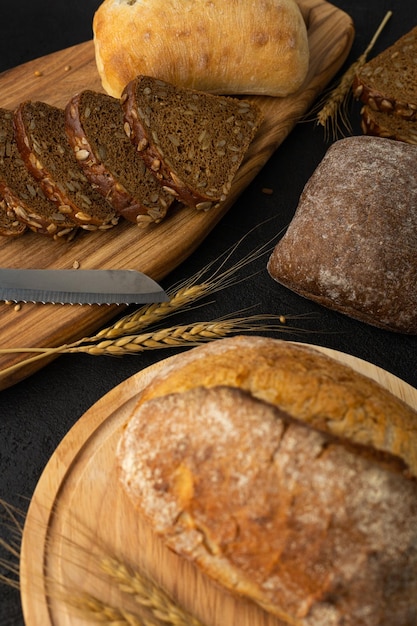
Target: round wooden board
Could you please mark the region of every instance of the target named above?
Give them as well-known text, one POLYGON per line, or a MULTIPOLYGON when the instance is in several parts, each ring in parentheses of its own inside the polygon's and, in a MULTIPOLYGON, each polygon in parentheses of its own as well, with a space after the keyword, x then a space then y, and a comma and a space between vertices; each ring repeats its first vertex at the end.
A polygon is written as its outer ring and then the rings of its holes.
MULTIPOLYGON (((234 599, 205 578, 189 563, 182 560, 165 548, 157 537, 138 519, 134 509, 118 484, 115 462, 115 450, 124 425, 142 390, 173 356, 138 373, 113 389, 88 410, 69 432, 50 459, 37 486, 29 508, 23 535, 20 570, 22 605, 27 626, 64 626, 85 624, 86 620, 68 607, 68 600, 75 592, 88 591, 100 598, 128 610, 131 606, 125 596, 121 597, 110 580, 99 576, 98 562, 104 555, 113 556, 125 563, 144 568, 176 598, 207 626, 234 624, 241 626, 279 626, 277 620, 249 602, 234 599)), ((375 380, 417 410, 417 390, 381 368, 350 355, 317 346, 312 346, 375 380)))

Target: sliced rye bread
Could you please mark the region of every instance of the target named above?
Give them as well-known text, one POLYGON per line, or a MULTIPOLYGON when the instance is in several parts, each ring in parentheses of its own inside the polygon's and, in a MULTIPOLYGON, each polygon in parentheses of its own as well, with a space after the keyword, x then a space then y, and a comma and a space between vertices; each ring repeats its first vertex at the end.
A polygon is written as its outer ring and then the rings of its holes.
POLYGON ((55 203, 46 198, 40 186, 27 169, 20 155, 15 139, 13 120, 13 112, 6 109, 0 109, 0 193, 7 205, 9 217, 13 223, 17 221, 25 225, 35 232, 57 238, 66 238, 73 235, 77 227, 73 220, 58 211, 55 203))
POLYGON ((85 90, 73 96, 66 106, 66 130, 69 141, 76 154, 78 162, 90 182, 112 205, 117 212, 126 219, 139 225, 146 225, 152 222, 161 222, 174 199, 173 195, 166 192, 148 169, 135 147, 125 133, 123 111, 119 100, 106 94, 89 90, 85 90))
POLYGON ((39 182, 46 196, 55 203, 59 211, 73 220, 84 230, 104 230, 117 225, 119 217, 108 201, 92 187, 79 165, 73 150, 68 140, 65 129, 65 115, 64 110, 40 101, 24 101, 17 107, 14 117, 16 141, 22 158, 30 172, 39 182))
POLYGON ((358 70, 354 79, 352 88, 354 96, 372 109, 386 113, 393 113, 409 120, 417 120, 417 90, 416 69, 417 47, 417 25, 391 46, 369 61, 358 70))
POLYGON ((8 237, 16 237, 21 235, 27 230, 27 226, 22 222, 18 221, 15 214, 9 208, 4 199, 0 194, 0 235, 8 237))
POLYGON ((382 137, 401 141, 412 144, 417 144, 417 121, 410 121, 390 113, 382 113, 371 109, 365 105, 361 110, 361 128, 364 134, 382 137))
POLYGON ((214 95, 176 86, 148 76, 139 76, 126 86, 121 99, 125 117, 125 129, 150 170, 163 186, 176 196, 183 203, 198 209, 207 210, 225 200, 229 192, 233 179, 261 122, 261 114, 259 108, 248 101, 230 97, 214 95))

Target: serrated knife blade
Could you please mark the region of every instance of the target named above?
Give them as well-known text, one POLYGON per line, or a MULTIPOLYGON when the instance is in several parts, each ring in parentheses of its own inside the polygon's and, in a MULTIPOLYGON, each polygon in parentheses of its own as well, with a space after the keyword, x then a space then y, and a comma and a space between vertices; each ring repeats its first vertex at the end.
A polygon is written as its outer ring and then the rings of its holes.
POLYGON ((138 304, 163 302, 168 300, 168 296, 159 284, 145 274, 135 270, 101 269, 90 270, 74 269, 22 269, 0 268, 0 300, 7 301, 64 304, 138 304))

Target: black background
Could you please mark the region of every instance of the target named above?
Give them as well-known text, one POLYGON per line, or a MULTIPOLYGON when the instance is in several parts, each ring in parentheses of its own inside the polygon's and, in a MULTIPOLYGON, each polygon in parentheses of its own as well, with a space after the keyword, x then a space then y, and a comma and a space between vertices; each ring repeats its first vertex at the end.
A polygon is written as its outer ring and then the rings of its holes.
MULTIPOLYGON (((119 383, 157 360, 174 354, 171 349, 129 357, 119 358, 78 355, 63 356, 28 379, 0 393, 0 498, 12 505, 25 509, 45 465, 64 435, 92 404, 119 383)), ((266 334, 325 346, 355 355, 382 367, 417 388, 416 356, 417 338, 376 329, 320 307, 295 295, 272 281, 266 271, 266 255, 245 271, 258 273, 243 284, 216 295, 214 302, 199 311, 181 314, 177 322, 216 318, 255 305, 253 312, 284 314, 299 331, 282 335, 271 330, 266 334)), ((164 287, 193 274, 251 231, 231 262, 235 261, 282 231, 291 219, 303 187, 328 148, 322 130, 310 121, 298 125, 231 209, 194 254, 162 283, 164 287), (264 186, 273 189, 272 196, 261 193, 264 186)), ((100 3, 84 0, 76 2, 42 0, 3 4, 0 10, 0 72, 27 61, 92 38, 92 16, 100 3)), ((387 10, 393 10, 394 14, 374 48, 373 55, 388 46, 417 23, 416 0, 365 0, 338 0, 333 3, 348 13, 355 23, 356 37, 344 70, 363 52, 387 10)), ((23 625, 18 592, 0 584, 0 626, 23 625)), ((354 133, 359 134, 359 106, 353 103, 350 110, 354 133)), ((6 527, 1 525, 0 536, 7 540, 9 536, 6 527)), ((0 557, 9 558, 0 549, 0 557)))

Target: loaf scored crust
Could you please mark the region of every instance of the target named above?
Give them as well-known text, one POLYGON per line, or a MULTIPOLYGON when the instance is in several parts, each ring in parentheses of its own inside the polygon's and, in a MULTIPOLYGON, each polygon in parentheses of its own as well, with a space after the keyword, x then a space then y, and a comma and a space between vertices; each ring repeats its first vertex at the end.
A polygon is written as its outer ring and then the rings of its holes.
POLYGON ((166 82, 147 76, 138 76, 126 86, 121 99, 126 121, 125 129, 150 170, 163 187, 188 206, 207 211, 226 199, 235 175, 261 122, 261 113, 258 107, 246 100, 213 95, 188 89, 182 89, 166 82))
POLYGON ((272 278, 301 295, 325 306, 372 325, 397 332, 417 334, 417 146, 372 136, 358 136, 340 140, 331 146, 303 190, 295 215, 285 234, 275 247, 268 264, 268 269, 272 278))
POLYGON ((417 414, 410 407, 369 378, 305 345, 259 337, 246 337, 242 336, 214 342, 194 349, 173 359, 145 389, 140 397, 138 405, 150 399, 175 392, 182 392, 201 385, 208 387, 224 385, 240 388, 320 430, 398 456, 408 467, 411 473, 417 477, 417 414))
POLYGON ((96 64, 105 90, 111 95, 119 98, 126 84, 140 74, 150 75, 184 87, 220 94, 260 94, 274 96, 285 96, 297 90, 306 78, 309 62, 309 51, 306 26, 297 3, 293 0, 265 0, 261 2, 220 0, 184 2, 180 0, 104 0, 94 15, 93 24, 96 64))
POLYGON ((68 141, 65 129, 65 115, 64 110, 40 101, 24 101, 15 110, 15 133, 17 145, 22 158, 33 177, 37 179, 46 196, 55 203, 60 213, 70 218, 85 230, 106 230, 117 224, 119 219, 111 205, 92 187, 79 166, 73 150, 68 141))
POLYGON ((361 100, 372 109, 384 112, 394 113, 409 120, 417 120, 417 89, 415 60, 417 53, 417 25, 391 46, 369 61, 357 71, 353 84, 353 92, 356 98, 361 100))
POLYGON ((71 98, 66 107, 66 130, 70 144, 76 152, 77 160, 85 175, 96 190, 104 196, 121 216, 139 225, 146 225, 152 222, 160 222, 175 198, 165 191, 149 171, 124 130, 124 116, 119 100, 108 95, 86 89, 71 98))
MULTIPOLYGON (((145 394, 131 415, 118 447, 121 482, 132 503, 169 548, 190 560, 217 583, 238 594, 251 599, 279 618, 279 623, 300 626, 410 626, 417 617, 417 484, 399 459, 310 426, 279 409, 276 405, 259 398, 271 389, 271 378, 263 380, 267 362, 271 372, 276 364, 271 357, 281 342, 258 338, 219 341, 174 358, 150 386, 154 392, 145 394), (250 346, 252 352, 245 378, 251 377, 251 385, 241 384, 250 346), (235 380, 227 373, 236 368, 235 380), (216 384, 223 373, 225 383, 216 384)), ((342 419, 348 412, 346 401, 354 387, 355 374, 343 365, 347 388, 343 394, 343 378, 338 363, 324 356, 328 378, 338 381, 331 391, 324 389, 324 368, 320 383, 313 365, 316 358, 319 371, 324 365, 318 352, 289 345, 292 361, 286 355, 276 380, 284 373, 281 392, 292 386, 301 393, 303 406, 314 411, 320 402, 339 407, 342 419), (303 371, 304 388, 297 370, 297 363, 303 371), (291 364, 297 374, 292 378, 291 364)), ((369 386, 368 395, 378 395, 378 386, 369 386)), ((292 394, 292 407, 298 402, 292 394)), ((364 421, 357 427, 367 429, 364 421)), ((359 377, 359 389, 365 382, 359 377)))

